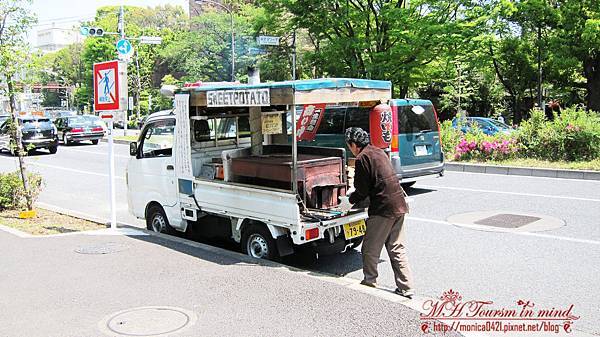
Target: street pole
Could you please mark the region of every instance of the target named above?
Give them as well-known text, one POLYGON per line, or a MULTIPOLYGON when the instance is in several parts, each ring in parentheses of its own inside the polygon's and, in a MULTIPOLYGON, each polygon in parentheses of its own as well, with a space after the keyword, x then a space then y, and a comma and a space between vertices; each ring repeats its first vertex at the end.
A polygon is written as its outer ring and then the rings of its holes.
POLYGON ((293 33, 292 46, 293 50, 292 51, 292 80, 296 80, 296 56, 297 58, 296 51, 296 29, 294 29, 293 33))
POLYGON ((135 54, 136 69, 137 79, 138 90, 137 95, 137 104, 138 102, 137 109, 137 119, 139 122, 141 111, 140 99, 141 91, 141 81, 140 77, 139 68, 138 53, 136 49, 135 54))
POLYGON ((114 144, 113 139, 113 122, 114 116, 108 119, 108 135, 109 155, 109 159, 110 195, 111 217, 111 229, 117 229, 116 212, 116 195, 115 172, 114 144))
MULTIPOLYGON (((120 9, 119 15, 118 30, 120 34, 121 38, 121 39, 125 39, 126 35, 125 36, 124 12, 124 8, 121 4, 120 9)), ((128 122, 128 109, 124 109, 124 119, 125 117, 124 124, 124 136, 127 136, 128 122)), ((128 63, 127 61, 126 66, 127 68, 128 63)))
POLYGON ((230 15, 231 31, 231 56, 232 60, 231 81, 235 83, 235 39, 234 22, 233 13, 230 9, 229 11, 230 15))
POLYGON ((235 31, 233 11, 231 7, 227 7, 221 3, 211 0, 195 0, 196 4, 209 3, 222 8, 227 11, 230 15, 231 35, 231 58, 232 62, 231 67, 231 81, 234 82, 236 78, 235 73, 235 31))

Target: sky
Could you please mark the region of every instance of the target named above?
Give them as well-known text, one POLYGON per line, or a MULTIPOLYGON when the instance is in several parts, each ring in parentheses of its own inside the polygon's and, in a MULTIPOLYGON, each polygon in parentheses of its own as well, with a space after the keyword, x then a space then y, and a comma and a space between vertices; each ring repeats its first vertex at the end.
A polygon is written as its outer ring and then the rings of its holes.
POLYGON ((182 6, 187 13, 188 7, 188 0, 33 0, 30 8, 32 13, 36 15, 38 23, 31 30, 28 35, 28 39, 31 44, 35 45, 37 40, 36 34, 38 30, 43 29, 51 28, 53 24, 57 27, 62 28, 70 28, 82 21, 86 21, 93 18, 97 8, 110 5, 122 5, 146 7, 151 7, 168 4, 182 6))

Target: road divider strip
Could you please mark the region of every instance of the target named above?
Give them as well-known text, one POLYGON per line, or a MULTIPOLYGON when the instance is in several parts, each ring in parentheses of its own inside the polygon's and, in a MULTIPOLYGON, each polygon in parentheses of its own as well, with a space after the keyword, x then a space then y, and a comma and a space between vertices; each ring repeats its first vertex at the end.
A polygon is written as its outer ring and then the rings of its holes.
POLYGON ((488 174, 507 175, 528 176, 550 178, 560 178, 586 180, 593 180, 600 181, 600 171, 584 170, 556 169, 552 168, 517 167, 511 166, 502 166, 479 164, 447 162, 445 162, 445 170, 450 171, 478 173, 488 174))

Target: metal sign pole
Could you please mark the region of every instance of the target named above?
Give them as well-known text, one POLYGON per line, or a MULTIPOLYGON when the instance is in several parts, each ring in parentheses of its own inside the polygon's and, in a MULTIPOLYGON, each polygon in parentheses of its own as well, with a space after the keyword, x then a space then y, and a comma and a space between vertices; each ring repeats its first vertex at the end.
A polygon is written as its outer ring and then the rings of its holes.
POLYGON ((110 118, 108 124, 108 141, 109 149, 108 153, 109 157, 109 170, 110 196, 111 218, 111 229, 117 229, 116 212, 116 200, 115 167, 114 147, 113 136, 113 118, 110 118))

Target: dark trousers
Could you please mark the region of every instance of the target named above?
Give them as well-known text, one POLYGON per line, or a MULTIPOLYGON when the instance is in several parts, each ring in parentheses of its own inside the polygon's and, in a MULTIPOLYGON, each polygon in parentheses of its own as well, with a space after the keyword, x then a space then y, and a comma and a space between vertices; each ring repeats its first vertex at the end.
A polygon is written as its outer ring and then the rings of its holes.
POLYGON ((385 245, 391 264, 394 273, 396 286, 401 290, 407 290, 412 289, 413 283, 412 273, 408 261, 404 244, 405 240, 405 232, 403 229, 404 215, 397 218, 389 218, 378 216, 373 216, 367 219, 366 233, 363 240, 362 247, 363 270, 365 282, 375 283, 378 276, 377 266, 383 246, 385 245))

